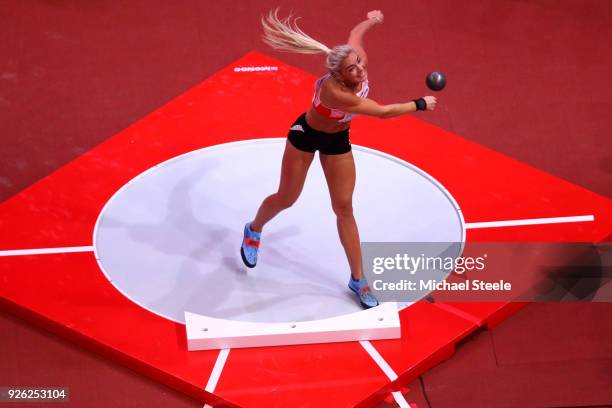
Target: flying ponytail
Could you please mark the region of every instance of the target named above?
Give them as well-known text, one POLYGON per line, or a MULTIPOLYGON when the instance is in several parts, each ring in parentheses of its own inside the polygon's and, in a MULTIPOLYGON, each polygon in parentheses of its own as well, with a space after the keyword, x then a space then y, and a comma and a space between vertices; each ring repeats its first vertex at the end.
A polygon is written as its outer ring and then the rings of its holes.
POLYGON ((261 18, 264 33, 262 37, 263 41, 274 49, 281 51, 308 54, 312 54, 325 53, 327 56, 326 61, 328 70, 333 73, 340 72, 342 61, 354 50, 351 46, 347 44, 337 46, 331 49, 322 43, 314 39, 302 31, 297 24, 297 18, 293 19, 291 15, 283 19, 279 19, 278 14, 279 8, 270 11, 267 16, 261 18))
POLYGON ((308 54, 312 54, 323 53, 328 54, 332 51, 330 48, 306 34, 298 27, 297 22, 298 17, 293 20, 291 15, 281 20, 278 16, 279 7, 270 11, 267 16, 261 18, 264 33, 262 37, 264 42, 273 48, 281 51, 308 54))

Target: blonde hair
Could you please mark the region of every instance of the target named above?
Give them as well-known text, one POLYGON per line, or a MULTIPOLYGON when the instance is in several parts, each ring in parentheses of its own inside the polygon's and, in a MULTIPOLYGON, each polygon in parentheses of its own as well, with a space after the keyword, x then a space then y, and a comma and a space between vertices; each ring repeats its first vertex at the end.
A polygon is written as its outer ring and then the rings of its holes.
POLYGON ((351 46, 347 44, 337 46, 331 49, 324 44, 314 39, 302 31, 297 24, 298 17, 292 20, 292 14, 282 20, 278 16, 279 7, 270 11, 267 16, 261 18, 264 33, 262 37, 263 41, 274 49, 281 51, 308 54, 326 53, 327 57, 327 68, 332 72, 339 72, 341 68, 341 62, 354 50, 351 46))

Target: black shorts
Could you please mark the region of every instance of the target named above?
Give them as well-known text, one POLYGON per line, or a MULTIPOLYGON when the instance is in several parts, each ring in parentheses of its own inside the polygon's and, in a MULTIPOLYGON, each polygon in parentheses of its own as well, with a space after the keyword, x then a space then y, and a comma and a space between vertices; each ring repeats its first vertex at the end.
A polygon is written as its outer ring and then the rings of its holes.
POLYGON ((336 155, 346 153, 351 151, 351 145, 349 139, 349 128, 336 133, 327 133, 316 130, 310 127, 307 123, 305 118, 306 114, 304 113, 293 124, 288 134, 288 138, 292 145, 299 150, 312 153, 319 149, 321 154, 336 155))

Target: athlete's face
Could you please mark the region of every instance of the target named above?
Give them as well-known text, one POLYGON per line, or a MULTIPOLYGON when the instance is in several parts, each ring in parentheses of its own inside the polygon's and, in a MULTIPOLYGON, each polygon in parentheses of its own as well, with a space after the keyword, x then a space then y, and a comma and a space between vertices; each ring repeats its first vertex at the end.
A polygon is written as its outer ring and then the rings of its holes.
POLYGON ((344 59, 340 73, 342 77, 343 82, 348 86, 352 86, 357 85, 367 79, 367 71, 364 62, 355 52, 352 52, 344 59))

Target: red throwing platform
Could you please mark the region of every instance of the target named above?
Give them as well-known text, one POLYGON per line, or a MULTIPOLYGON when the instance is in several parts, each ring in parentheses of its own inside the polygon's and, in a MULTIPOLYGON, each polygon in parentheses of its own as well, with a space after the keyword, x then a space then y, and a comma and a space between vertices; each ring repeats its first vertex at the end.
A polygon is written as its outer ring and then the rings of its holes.
MULTIPOLYGON (((146 170, 173 157, 208 146, 240 140, 284 136, 289 125, 309 104, 315 77, 254 51, 108 140, 0 205, 0 304, 8 310, 131 367, 155 379, 207 402, 249 407, 268 406, 326 406, 341 407, 373 405, 453 353, 456 343, 479 327, 496 324, 522 306, 510 303, 471 303, 440 305, 421 302, 401 311, 402 338, 362 344, 358 342, 230 350, 217 381, 209 382, 220 351, 187 352, 183 325, 162 318, 134 304, 115 289, 100 270, 93 253, 93 229, 102 208, 118 189, 146 170), (60 249, 58 253, 10 253, 6 251, 85 247, 73 253, 60 249), (261 67, 243 70, 239 67, 261 67)), ((459 204, 468 225, 467 239, 475 241, 599 241, 610 235, 612 220, 610 200, 418 120, 417 115, 389 120, 358 117, 351 130, 351 142, 394 155, 421 168, 441 182, 459 204), (593 221, 471 229, 469 223, 593 215, 593 221)))

